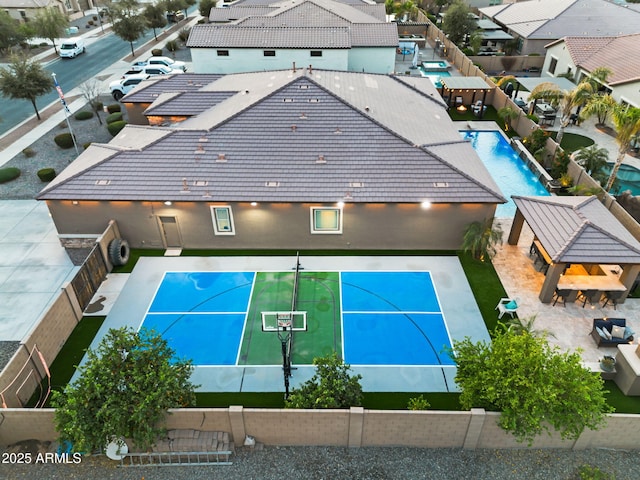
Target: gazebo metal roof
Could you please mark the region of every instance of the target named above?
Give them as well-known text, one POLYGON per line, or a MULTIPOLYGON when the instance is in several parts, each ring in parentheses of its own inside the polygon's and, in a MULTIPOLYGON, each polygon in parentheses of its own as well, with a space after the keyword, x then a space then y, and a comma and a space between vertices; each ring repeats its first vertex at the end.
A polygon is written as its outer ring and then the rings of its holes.
POLYGON ((451 90, 474 90, 489 91, 496 87, 489 84, 481 77, 472 77, 456 76, 454 77, 441 77, 440 80, 444 89, 451 90))
POLYGON ((576 88, 575 84, 566 78, 562 77, 516 77, 515 80, 524 87, 528 90, 531 91, 541 83, 552 83, 558 86, 559 90, 572 90, 576 88))

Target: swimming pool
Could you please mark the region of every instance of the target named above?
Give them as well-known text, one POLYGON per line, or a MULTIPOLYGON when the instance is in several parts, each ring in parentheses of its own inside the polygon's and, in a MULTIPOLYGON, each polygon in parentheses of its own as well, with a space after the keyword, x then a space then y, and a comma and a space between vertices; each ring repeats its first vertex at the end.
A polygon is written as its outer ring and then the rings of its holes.
POLYGON ((516 153, 499 131, 460 131, 463 138, 470 141, 476 152, 487 168, 505 197, 509 199, 508 203, 497 206, 495 217, 500 218, 514 218, 516 207, 511 199, 511 195, 536 196, 549 196, 549 193, 526 164, 516 153))
MULTIPOLYGON (((616 176, 616 181, 612 190, 611 193, 616 194, 620 194, 628 190, 631 191, 632 195, 636 196, 640 195, 640 170, 633 166, 622 163, 620 166, 616 176)), ((609 175, 613 166, 614 165, 610 163, 606 169, 607 176, 609 175)))
POLYGON ((430 78, 433 83, 437 88, 441 88, 442 84, 440 80, 442 76, 443 77, 449 77, 451 76, 450 72, 446 71, 429 71, 425 70, 422 66, 418 66, 418 70, 421 76, 430 78))
POLYGON ((451 67, 449 63, 445 61, 425 61, 420 64, 422 68, 425 72, 429 71, 433 72, 434 71, 442 71, 447 70, 451 67))

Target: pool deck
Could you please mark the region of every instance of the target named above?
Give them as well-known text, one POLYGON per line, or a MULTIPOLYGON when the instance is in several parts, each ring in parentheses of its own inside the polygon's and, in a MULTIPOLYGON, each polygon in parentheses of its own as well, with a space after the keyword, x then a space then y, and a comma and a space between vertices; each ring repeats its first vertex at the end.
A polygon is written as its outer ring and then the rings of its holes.
MULTIPOLYGON (((126 326, 138 328, 166 271, 285 271, 293 268, 296 260, 292 257, 142 257, 124 284, 122 275, 110 278, 93 297, 103 308, 93 313, 108 316, 90 348, 95 348, 108 329, 126 326), (111 287, 115 284, 122 286, 120 293, 111 287)), ((430 271, 451 339, 461 340, 468 336, 474 341, 489 340, 489 335, 459 261, 456 256, 436 257, 393 257, 345 256, 341 257, 300 257, 301 266, 308 271, 430 271)), ((391 392, 404 392, 425 391, 436 392, 459 391, 454 380, 456 366, 377 366, 352 366, 352 372, 363 376, 361 383, 364 391, 391 392)), ((214 392, 271 392, 283 390, 283 369, 279 366, 197 366, 192 377, 193 382, 200 385, 199 391, 214 392)), ((299 386, 313 375, 314 367, 294 365, 291 387, 299 386)), ((394 334, 390 325, 389 334, 394 334)), ((274 342, 279 341, 274 334, 274 342)))

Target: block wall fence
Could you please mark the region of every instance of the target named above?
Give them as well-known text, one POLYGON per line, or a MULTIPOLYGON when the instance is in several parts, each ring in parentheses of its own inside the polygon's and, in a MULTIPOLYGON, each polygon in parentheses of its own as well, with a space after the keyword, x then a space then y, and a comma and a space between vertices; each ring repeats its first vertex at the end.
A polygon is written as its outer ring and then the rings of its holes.
MULTIPOLYGON (((300 410, 244 408, 239 405, 221 409, 172 409, 166 419, 167 429, 188 429, 229 432, 232 440, 239 446, 243 444, 246 435, 250 435, 260 442, 270 446, 336 446, 349 447, 398 446, 424 448, 502 449, 527 448, 526 444, 518 443, 513 436, 502 430, 498 425, 499 414, 478 409, 465 412, 437 411, 394 411, 368 410, 357 406, 347 410, 300 410)), ((601 447, 637 450, 640 445, 640 415, 610 414, 605 427, 597 431, 586 431, 576 440, 562 440, 558 433, 544 434, 536 439, 531 448, 571 449, 575 450, 601 447)), ((0 445, 9 445, 25 440, 55 441, 57 437, 54 427, 54 409, 13 409, 0 410, 0 445)))

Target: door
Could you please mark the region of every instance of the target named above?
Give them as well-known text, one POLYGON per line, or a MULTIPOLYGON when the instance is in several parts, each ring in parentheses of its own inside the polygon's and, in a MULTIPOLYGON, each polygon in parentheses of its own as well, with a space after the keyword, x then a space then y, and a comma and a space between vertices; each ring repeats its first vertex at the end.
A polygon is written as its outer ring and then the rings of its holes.
POLYGON ((168 216, 160 216, 159 218, 161 229, 163 236, 166 249, 167 248, 181 248, 182 246, 178 227, 177 218, 168 216))

